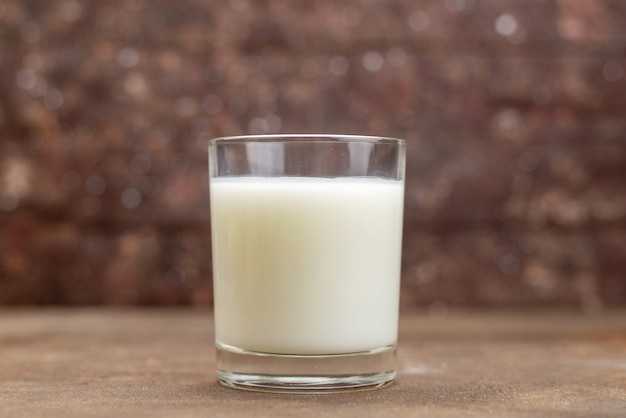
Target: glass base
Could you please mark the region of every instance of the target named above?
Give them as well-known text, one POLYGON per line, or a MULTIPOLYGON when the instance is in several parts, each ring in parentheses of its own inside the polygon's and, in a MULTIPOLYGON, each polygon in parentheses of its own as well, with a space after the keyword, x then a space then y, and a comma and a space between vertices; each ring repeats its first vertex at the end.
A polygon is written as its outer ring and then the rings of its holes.
POLYGON ((322 393, 374 389, 391 383, 395 379, 396 346, 392 345, 364 352, 334 355, 287 355, 252 352, 217 342, 216 346, 217 358, 217 379, 222 385, 234 388, 261 392, 322 393))

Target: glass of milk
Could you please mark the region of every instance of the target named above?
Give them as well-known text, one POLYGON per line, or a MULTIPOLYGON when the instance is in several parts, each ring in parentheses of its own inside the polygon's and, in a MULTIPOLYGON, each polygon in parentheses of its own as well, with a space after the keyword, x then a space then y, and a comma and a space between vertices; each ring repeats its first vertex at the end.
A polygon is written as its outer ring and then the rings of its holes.
POLYGON ((209 160, 215 328, 218 381, 227 386, 249 390, 317 393, 380 387, 394 380, 397 337, 405 166, 405 142, 399 139, 340 135, 260 135, 220 138, 209 141, 209 160))

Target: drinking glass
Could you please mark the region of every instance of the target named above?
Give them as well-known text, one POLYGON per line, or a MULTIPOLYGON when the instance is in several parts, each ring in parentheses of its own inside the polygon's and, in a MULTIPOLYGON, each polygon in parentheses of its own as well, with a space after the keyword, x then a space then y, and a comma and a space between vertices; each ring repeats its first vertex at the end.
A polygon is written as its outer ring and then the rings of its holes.
POLYGON ((213 269, 215 336, 218 381, 224 385, 243 389, 279 392, 323 392, 373 388, 387 384, 395 378, 404 188, 405 142, 399 139, 365 136, 333 135, 259 135, 212 139, 209 145, 209 174, 213 269))

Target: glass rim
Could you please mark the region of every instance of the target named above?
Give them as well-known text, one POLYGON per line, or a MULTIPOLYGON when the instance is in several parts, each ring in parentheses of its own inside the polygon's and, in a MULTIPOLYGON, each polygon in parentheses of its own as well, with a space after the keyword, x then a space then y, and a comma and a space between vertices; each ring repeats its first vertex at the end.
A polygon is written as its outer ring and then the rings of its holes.
POLYGON ((288 142, 325 143, 339 142, 346 143, 364 143, 405 145, 406 141, 403 139, 391 137, 368 135, 342 134, 318 134, 310 133, 292 134, 257 134, 229 136, 219 137, 209 140, 209 146, 224 143, 238 142, 261 143, 284 143, 288 142))

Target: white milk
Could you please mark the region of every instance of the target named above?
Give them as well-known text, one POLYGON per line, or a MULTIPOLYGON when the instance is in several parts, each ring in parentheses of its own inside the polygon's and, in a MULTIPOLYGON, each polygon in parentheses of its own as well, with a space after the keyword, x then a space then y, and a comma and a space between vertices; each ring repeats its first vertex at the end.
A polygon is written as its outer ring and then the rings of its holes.
POLYGON ((245 177, 213 179, 210 183, 215 303, 216 341, 250 351, 289 354, 332 354, 364 351, 396 343, 397 336, 403 204, 403 182, 371 178, 269 178, 245 177))

